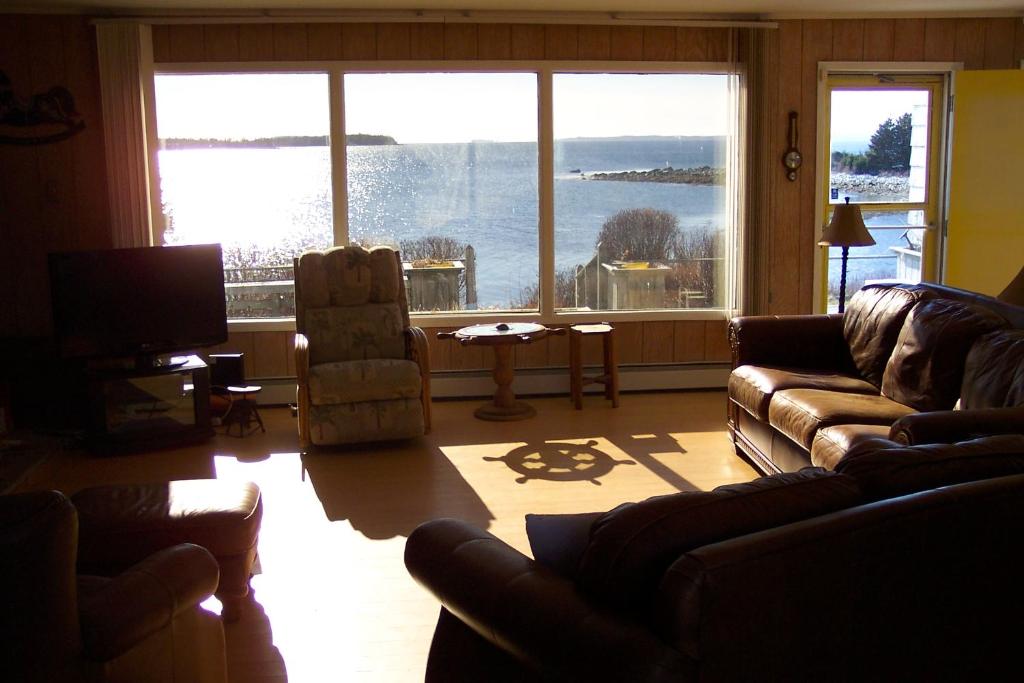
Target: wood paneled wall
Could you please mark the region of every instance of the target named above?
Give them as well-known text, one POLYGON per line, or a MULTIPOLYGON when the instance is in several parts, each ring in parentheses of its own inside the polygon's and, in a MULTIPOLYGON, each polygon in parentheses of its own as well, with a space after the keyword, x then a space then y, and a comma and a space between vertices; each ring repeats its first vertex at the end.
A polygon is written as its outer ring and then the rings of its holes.
POLYGON ((0 311, 0 338, 48 336, 51 327, 46 256, 51 251, 110 247, 108 204, 102 122, 94 30, 82 16, 0 15, 0 70, 8 76, 15 97, 22 102, 57 85, 69 89, 86 128, 68 140, 44 145, 0 145, 0 311))
MULTIPOLYGON (((45 335, 50 331, 45 255, 50 250, 109 247, 110 243, 104 152, 94 31, 81 16, 0 15, 0 69, 6 72, 20 98, 62 84, 70 89, 86 122, 86 131, 68 141, 40 147, 0 146, 0 285, 5 293, 0 312, 0 337, 45 335)), ((188 62, 309 60, 496 59, 721 61, 729 59, 733 39, 727 29, 539 25, 315 24, 163 25, 154 27, 154 54, 158 62, 188 62)), ((780 158, 787 145, 787 114, 791 110, 800 112, 800 141, 806 157, 798 182, 787 182, 780 162, 774 175, 768 286, 769 306, 772 313, 810 312, 812 306, 814 247, 816 71, 818 61, 963 61, 967 68, 1016 68, 1024 54, 1024 28, 1019 17, 982 19, 794 20, 779 22, 779 73, 768 85, 778 98, 776 133, 764 139, 770 154, 780 158)), ((727 360, 724 322, 678 322, 619 323, 619 359, 622 364, 727 360)), ((293 375, 289 332, 234 333, 225 348, 246 352, 251 378, 293 375)), ((483 368, 491 362, 481 351, 432 340, 434 367, 439 370, 483 368)), ((542 343, 517 349, 516 363, 520 368, 565 364, 565 339, 553 338, 542 343)))
POLYGON ((154 59, 158 62, 358 60, 601 60, 724 61, 730 58, 730 30, 718 28, 623 27, 560 25, 397 23, 288 24, 195 25, 169 25, 153 26, 154 59))
MULTIPOLYGON (((731 359, 724 321, 656 321, 615 323, 616 353, 619 365, 727 362, 731 359)), ((243 352, 245 356, 245 370, 247 378, 290 377, 295 375, 293 348, 294 332, 233 332, 226 343, 210 352, 243 352)), ((447 371, 491 369, 494 355, 489 349, 477 346, 465 347, 451 340, 438 340, 435 333, 457 329, 456 328, 424 328, 429 342, 432 371, 447 371)), ((552 336, 533 344, 513 347, 515 368, 568 367, 568 337, 552 336)), ((583 350, 585 364, 597 365, 601 364, 601 348, 599 340, 585 340, 583 350)))
POLYGON ((775 182, 768 300, 770 312, 777 314, 810 312, 813 304, 813 272, 816 253, 815 198, 817 87, 817 64, 822 61, 919 61, 963 62, 966 69, 1017 69, 1024 54, 1024 25, 1019 17, 1009 18, 825 20, 796 20, 780 22, 779 35, 778 117, 775 137, 771 143, 779 160, 787 147, 788 112, 798 111, 800 124, 800 145, 804 154, 804 162, 796 182, 787 181, 781 163, 777 164, 775 182))

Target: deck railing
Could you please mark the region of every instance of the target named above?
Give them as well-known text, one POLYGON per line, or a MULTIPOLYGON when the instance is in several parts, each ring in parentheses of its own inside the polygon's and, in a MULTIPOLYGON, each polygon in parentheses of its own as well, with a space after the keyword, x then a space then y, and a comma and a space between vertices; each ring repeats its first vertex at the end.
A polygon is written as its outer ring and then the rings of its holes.
MULTIPOLYGON (((294 317, 295 313, 294 284, 294 270, 292 265, 274 265, 268 266, 224 269, 227 314, 229 319, 274 318, 294 317)), ((448 268, 413 265, 410 261, 402 264, 411 311, 418 312, 476 309, 476 291, 474 254, 470 246, 466 251, 467 261, 452 261, 448 268)))
POLYGON ((224 268, 227 315, 229 319, 264 318, 276 318, 293 317, 295 313, 293 267, 288 265, 242 268, 224 268))

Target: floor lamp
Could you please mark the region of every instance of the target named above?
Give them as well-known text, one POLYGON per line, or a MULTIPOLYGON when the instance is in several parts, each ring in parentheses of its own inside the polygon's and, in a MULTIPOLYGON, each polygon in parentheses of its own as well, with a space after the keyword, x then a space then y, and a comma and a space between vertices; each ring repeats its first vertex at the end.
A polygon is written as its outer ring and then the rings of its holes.
POLYGON ((849 248, 855 246, 874 246, 875 242, 865 226, 859 205, 849 203, 849 197, 845 197, 845 203, 836 205, 830 223, 826 227, 818 244, 822 246, 837 246, 842 248, 839 300, 838 310, 841 314, 845 308, 845 296, 849 248))

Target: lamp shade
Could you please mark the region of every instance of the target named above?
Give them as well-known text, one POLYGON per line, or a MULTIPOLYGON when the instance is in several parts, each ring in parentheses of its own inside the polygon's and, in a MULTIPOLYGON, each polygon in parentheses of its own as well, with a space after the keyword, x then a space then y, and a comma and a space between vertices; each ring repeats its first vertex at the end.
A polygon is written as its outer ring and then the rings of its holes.
POLYGON ((874 245, 875 241, 867 230, 862 217, 861 210, 858 205, 849 203, 849 197, 845 197, 846 203, 836 206, 829 224, 825 229, 818 244, 822 246, 842 246, 849 247, 874 245))

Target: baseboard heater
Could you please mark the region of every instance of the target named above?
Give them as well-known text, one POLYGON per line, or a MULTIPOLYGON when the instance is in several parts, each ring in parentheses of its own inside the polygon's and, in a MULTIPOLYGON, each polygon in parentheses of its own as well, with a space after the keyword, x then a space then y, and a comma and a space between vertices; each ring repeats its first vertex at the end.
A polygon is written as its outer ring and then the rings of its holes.
MULTIPOLYGON (((697 389, 722 389, 726 387, 730 370, 729 363, 699 363, 701 364, 624 366, 619 369, 620 392, 697 389)), ((461 398, 483 398, 493 395, 495 384, 488 370, 436 372, 431 376, 431 391, 434 399, 461 398)), ((564 368, 516 369, 513 389, 518 396, 569 395, 568 369, 564 368)), ((264 405, 286 405, 295 403, 295 378, 249 378, 248 383, 262 386, 262 392, 255 397, 264 405)), ((603 391, 603 386, 594 384, 585 386, 584 391, 596 393, 603 391)), ((590 372, 597 372, 596 366, 590 372)))

